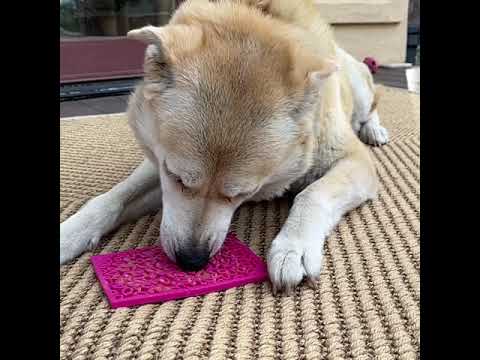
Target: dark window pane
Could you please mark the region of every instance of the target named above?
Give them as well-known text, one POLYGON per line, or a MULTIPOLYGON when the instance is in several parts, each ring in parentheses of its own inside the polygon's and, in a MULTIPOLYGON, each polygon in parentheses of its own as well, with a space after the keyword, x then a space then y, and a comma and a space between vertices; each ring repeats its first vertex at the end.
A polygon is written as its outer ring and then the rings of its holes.
POLYGON ((159 26, 167 23, 176 5, 176 0, 60 0, 60 34, 61 38, 100 36, 125 36, 129 30, 148 25, 154 25, 159 26))

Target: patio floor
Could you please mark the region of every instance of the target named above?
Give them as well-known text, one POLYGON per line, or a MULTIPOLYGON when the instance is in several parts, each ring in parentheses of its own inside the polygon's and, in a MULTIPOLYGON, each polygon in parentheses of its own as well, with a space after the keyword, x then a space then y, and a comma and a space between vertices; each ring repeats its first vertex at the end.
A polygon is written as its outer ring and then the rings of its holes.
MULTIPOLYGON (((108 253, 153 245, 158 241, 161 212, 143 217, 137 221, 122 226, 105 237, 95 249, 60 267, 60 360, 119 359, 186 359, 394 359, 415 360, 419 358, 420 340, 420 224, 419 220, 420 174, 420 97, 403 89, 386 88, 378 107, 382 122, 391 135, 389 145, 371 149, 381 185, 378 197, 347 214, 325 242, 324 265, 315 290, 301 284, 290 297, 273 297, 268 282, 240 287, 197 297, 131 308, 111 309, 92 269, 90 258, 93 254, 108 253)), ((143 158, 124 115, 100 116, 60 122, 61 145, 60 188, 60 222, 72 215, 90 198, 106 191, 128 175, 143 158)), ((231 229, 258 255, 264 259, 272 241, 285 221, 290 205, 285 197, 274 201, 244 204, 235 215, 231 229)))

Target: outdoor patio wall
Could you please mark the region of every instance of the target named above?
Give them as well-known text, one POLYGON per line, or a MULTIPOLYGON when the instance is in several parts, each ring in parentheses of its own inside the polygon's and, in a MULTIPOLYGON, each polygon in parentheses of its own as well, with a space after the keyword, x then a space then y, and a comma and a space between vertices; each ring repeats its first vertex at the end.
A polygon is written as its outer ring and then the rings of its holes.
POLYGON ((408 0, 314 0, 323 16, 332 25, 338 43, 358 59, 363 60, 366 56, 371 56, 381 63, 392 63, 405 62, 406 54, 408 19, 408 0))

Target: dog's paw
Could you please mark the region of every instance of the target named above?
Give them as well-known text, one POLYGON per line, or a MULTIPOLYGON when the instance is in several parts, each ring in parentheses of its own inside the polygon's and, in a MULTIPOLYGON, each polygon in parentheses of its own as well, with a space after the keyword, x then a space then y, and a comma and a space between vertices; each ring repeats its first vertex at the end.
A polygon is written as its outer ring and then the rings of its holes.
POLYGON ((319 276, 321 268, 323 254, 323 250, 321 246, 316 246, 314 242, 309 242, 303 239, 289 238, 280 232, 272 243, 267 259, 269 275, 271 280, 273 293, 282 292, 290 294, 297 285, 306 277, 310 286, 314 286, 319 276))
POLYGON ((60 225, 60 266, 72 260, 86 251, 95 247, 101 236, 98 232, 89 232, 83 223, 68 220, 60 225))
POLYGON ((99 196, 89 202, 75 214, 60 224, 60 265, 64 264, 80 255, 85 251, 92 249, 97 245, 101 237, 107 232, 112 229, 122 211, 122 205, 106 201, 105 197, 99 196))
POLYGON ((359 138, 365 143, 374 146, 379 146, 383 145, 387 143, 389 139, 388 132, 384 127, 374 122, 369 121, 364 124, 360 129, 359 134, 359 138))

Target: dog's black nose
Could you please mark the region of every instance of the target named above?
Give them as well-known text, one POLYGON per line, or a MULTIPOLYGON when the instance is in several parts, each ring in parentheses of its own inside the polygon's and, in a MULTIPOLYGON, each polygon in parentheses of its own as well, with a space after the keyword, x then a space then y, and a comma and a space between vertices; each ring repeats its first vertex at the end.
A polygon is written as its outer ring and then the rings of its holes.
POLYGON ((207 264, 209 260, 209 253, 207 249, 197 248, 186 248, 182 249, 176 253, 176 259, 177 263, 182 270, 187 271, 198 271, 204 268, 207 264))

